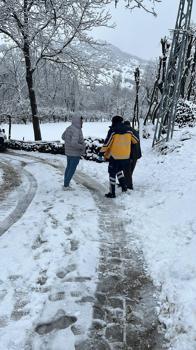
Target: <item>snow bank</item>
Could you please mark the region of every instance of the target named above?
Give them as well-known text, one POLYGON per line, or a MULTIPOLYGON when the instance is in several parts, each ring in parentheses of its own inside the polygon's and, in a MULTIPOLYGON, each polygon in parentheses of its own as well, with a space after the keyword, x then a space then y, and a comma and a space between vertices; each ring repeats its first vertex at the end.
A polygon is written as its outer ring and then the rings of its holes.
POLYGON ((124 202, 125 205, 128 210, 124 216, 125 220, 132 221, 126 225, 128 230, 135 233, 143 249, 145 258, 150 272, 156 285, 160 287, 160 320, 164 322, 167 328, 167 336, 175 350, 192 350, 196 348, 195 338, 196 330, 196 270, 195 257, 196 235, 196 219, 195 215, 196 205, 196 181, 195 177, 196 161, 195 155, 196 135, 195 128, 191 140, 183 141, 174 143, 177 148, 171 147, 174 151, 165 155, 159 155, 147 145, 145 156, 138 165, 135 175, 135 191, 127 198, 123 200, 119 199, 120 203, 124 202))

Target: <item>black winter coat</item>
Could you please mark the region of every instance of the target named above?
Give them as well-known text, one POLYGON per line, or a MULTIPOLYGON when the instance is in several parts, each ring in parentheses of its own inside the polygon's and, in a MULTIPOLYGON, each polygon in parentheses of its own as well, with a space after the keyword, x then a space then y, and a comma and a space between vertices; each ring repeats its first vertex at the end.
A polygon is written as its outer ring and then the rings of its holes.
MULTIPOLYGON (((141 150, 140 141, 136 144, 133 144, 132 146, 132 150, 130 158, 134 160, 140 159, 142 156, 141 150)), ((130 126, 130 129, 135 137, 139 140, 139 132, 135 130, 135 129, 130 126)))

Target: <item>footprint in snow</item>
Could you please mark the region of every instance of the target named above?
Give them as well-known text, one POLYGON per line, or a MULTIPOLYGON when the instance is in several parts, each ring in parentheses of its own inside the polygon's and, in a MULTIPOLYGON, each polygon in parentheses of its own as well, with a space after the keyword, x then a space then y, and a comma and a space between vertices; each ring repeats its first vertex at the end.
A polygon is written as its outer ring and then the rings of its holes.
POLYGON ((8 321, 9 321, 7 316, 1 316, 0 319, 0 328, 6 327, 8 323, 8 321))
POLYGON ((53 208, 53 206, 49 206, 49 207, 43 210, 43 212, 47 213, 47 212, 53 208))
POLYGON ((78 320, 77 319, 75 316, 71 316, 65 315, 63 316, 61 316, 58 318, 49 322, 38 325, 35 329, 35 330, 38 334, 43 335, 51 332, 54 330, 58 330, 67 328, 78 320))
POLYGON ((77 267, 76 264, 71 264, 67 266, 66 269, 57 271, 56 276, 61 279, 65 277, 68 273, 75 271, 77 267))
POLYGON ((70 221, 74 219, 74 215, 72 214, 68 214, 66 218, 67 221, 70 221))
POLYGON ((8 293, 6 289, 2 289, 1 291, 0 289, 0 303, 2 301, 7 294, 8 293))
POLYGON ((61 292, 58 292, 54 294, 49 295, 48 299, 53 302, 57 301, 62 300, 65 298, 65 292, 63 291, 59 291, 61 292))
POLYGON ((71 246, 71 251, 74 251, 78 250, 79 242, 80 241, 76 240, 72 239, 70 242, 71 246))
POLYGON ((69 235, 73 234, 72 228, 71 227, 67 227, 67 229, 66 227, 64 231, 65 233, 65 234, 69 236, 69 235))

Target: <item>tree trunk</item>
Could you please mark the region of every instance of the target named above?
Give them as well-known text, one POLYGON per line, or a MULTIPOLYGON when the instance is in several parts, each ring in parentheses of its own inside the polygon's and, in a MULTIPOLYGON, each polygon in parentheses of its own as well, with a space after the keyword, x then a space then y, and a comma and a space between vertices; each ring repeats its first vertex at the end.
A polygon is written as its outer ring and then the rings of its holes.
POLYGON ((29 97, 31 108, 32 116, 32 120, 34 132, 34 135, 35 141, 41 140, 41 133, 40 129, 39 120, 37 113, 37 105, 35 93, 33 85, 33 73, 31 69, 31 64, 29 56, 29 52, 25 50, 25 55, 26 73, 26 80, 28 88, 29 97))
POLYGON ((9 114, 8 118, 9 122, 9 126, 8 137, 9 141, 11 138, 11 117, 9 114))
POLYGON ((160 104, 159 92, 162 96, 166 75, 167 62, 168 54, 169 46, 170 46, 166 38, 166 37, 161 39, 162 55, 159 59, 159 64, 157 76, 154 85, 151 97, 151 99, 148 111, 144 121, 144 126, 148 122, 146 121, 151 120, 154 125, 155 121, 160 104))
POLYGON ((31 108, 32 116, 32 120, 34 132, 34 136, 36 142, 37 141, 41 140, 41 134, 38 115, 37 114, 37 105, 35 93, 34 89, 33 76, 33 72, 31 67, 30 50, 29 46, 28 29, 28 16, 27 5, 27 1, 25 1, 24 4, 24 18, 25 26, 23 32, 24 44, 23 51, 25 60, 26 74, 26 80, 28 88, 29 97, 31 108))
POLYGON ((158 90, 158 84, 160 77, 163 60, 162 57, 159 57, 159 65, 158 72, 154 85, 152 93, 151 98, 150 104, 145 118, 144 121, 144 125, 146 125, 149 118, 152 122, 153 116, 152 109, 154 109, 153 106, 158 104, 158 93, 157 88, 158 90))

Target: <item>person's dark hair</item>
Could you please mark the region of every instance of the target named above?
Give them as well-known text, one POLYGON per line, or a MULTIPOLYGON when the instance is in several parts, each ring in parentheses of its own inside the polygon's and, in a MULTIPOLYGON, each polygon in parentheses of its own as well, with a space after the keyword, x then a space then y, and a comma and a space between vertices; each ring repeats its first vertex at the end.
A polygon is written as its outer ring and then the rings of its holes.
POLYGON ((130 126, 130 121, 129 120, 125 120, 124 123, 124 125, 130 126))
POLYGON ((112 125, 119 124, 117 123, 122 123, 123 121, 123 117, 117 115, 113 117, 112 120, 112 125))

